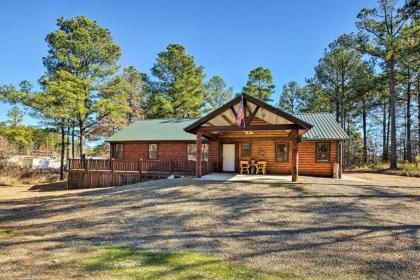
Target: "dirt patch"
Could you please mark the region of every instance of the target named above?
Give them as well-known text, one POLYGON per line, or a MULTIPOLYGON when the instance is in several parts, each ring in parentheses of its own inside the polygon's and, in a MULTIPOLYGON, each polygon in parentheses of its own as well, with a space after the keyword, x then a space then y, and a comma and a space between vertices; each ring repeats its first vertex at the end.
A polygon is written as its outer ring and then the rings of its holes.
POLYGON ((350 174, 366 181, 337 180, 322 178, 302 178, 302 184, 257 184, 209 182, 189 179, 154 181, 141 184, 114 188, 50 192, 36 192, 23 188, 0 188, 0 279, 28 278, 35 279, 55 279, 58 272, 64 278, 84 278, 70 270, 62 270, 57 264, 68 255, 78 253, 93 244, 125 246, 156 251, 181 252, 200 252, 239 262, 259 269, 290 272, 300 278, 381 279, 420 279, 419 217, 420 213, 420 185, 411 178, 400 177, 402 181, 386 175, 350 174))

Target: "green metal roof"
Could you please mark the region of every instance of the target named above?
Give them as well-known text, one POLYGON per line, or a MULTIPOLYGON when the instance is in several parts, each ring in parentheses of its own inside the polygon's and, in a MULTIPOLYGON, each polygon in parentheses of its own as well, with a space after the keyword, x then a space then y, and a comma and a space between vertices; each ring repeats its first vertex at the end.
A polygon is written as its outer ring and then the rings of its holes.
MULTIPOLYGON (((196 136, 193 134, 185 132, 183 129, 198 120, 195 118, 193 119, 151 119, 138 121, 123 129, 107 139, 107 142, 141 141, 192 141, 196 140, 196 136)), ((348 137, 344 130, 340 127, 333 117, 328 113, 300 113, 293 116, 314 126, 303 135, 302 139, 307 140, 338 140, 347 139, 348 137)))
POLYGON ((294 116, 314 126, 302 136, 302 140, 339 140, 348 139, 347 133, 343 130, 332 116, 328 113, 297 113, 299 114, 294 114, 294 116))
POLYGON ((140 141, 192 141, 196 140, 196 136, 193 134, 185 132, 183 129, 198 119, 153 119, 141 120, 134 123, 118 132, 106 140, 107 142, 140 141))

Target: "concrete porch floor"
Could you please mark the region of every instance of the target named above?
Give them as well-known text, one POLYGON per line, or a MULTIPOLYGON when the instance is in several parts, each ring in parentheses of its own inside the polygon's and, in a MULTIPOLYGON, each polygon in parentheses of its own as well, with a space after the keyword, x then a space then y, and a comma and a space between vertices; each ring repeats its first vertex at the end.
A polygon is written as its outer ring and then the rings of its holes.
MULTIPOLYGON (((212 173, 205 175, 198 179, 199 180, 217 181, 224 182, 241 182, 264 183, 292 183, 291 179, 291 175, 274 175, 270 174, 264 175, 245 174, 231 173, 212 173)), ((318 181, 345 180, 343 181, 365 181, 365 180, 343 174, 342 179, 338 179, 322 177, 299 176, 299 182, 311 182, 315 180, 318 181)))

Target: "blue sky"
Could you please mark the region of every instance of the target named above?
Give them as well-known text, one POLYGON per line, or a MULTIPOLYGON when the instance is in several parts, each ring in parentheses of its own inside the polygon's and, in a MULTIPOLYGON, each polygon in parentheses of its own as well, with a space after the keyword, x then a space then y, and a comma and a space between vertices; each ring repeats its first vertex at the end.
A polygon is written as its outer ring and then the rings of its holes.
MULTIPOLYGON (((0 6, 0 84, 17 84, 22 80, 28 80, 35 84, 44 71, 41 58, 47 54, 47 46, 44 40, 47 34, 56 29, 56 19, 62 16, 67 18, 82 15, 98 21, 100 25, 110 29, 114 39, 122 47, 122 56, 119 62, 122 67, 132 65, 141 71, 149 73, 158 52, 164 49, 170 43, 179 43, 185 46, 188 53, 194 56, 197 64, 204 66, 207 78, 217 74, 222 76, 228 85, 233 87, 236 93, 246 83, 248 71, 260 65, 271 69, 276 87, 274 101, 277 102, 283 84, 291 80, 303 83, 304 79, 313 75, 313 69, 326 46, 341 34, 355 31, 354 23, 358 12, 365 7, 375 7, 376 0, 360 0, 344 1, 334 0, 256 1, 235 1, 231 0, 219 1, 100 1, 38 1, 2 0, 0 6)), ((5 120, 9 105, 0 103, 0 121, 5 120)), ((26 115, 24 123, 33 124, 37 122, 26 115)))

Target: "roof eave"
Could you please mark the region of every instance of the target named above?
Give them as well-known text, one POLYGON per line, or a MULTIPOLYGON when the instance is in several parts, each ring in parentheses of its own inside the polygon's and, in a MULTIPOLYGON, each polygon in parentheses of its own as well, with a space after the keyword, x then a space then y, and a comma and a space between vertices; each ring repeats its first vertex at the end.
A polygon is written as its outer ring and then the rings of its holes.
POLYGON ((218 112, 223 111, 233 105, 240 99, 240 95, 239 95, 223 105, 197 120, 197 121, 184 128, 184 132, 185 131, 189 133, 194 133, 195 131, 200 125, 209 120, 216 115, 217 115, 218 112))
POLYGON ((348 140, 348 138, 309 138, 302 136, 302 140, 309 141, 339 141, 348 140))
POLYGON ((298 125, 303 129, 309 130, 314 126, 300 119, 295 117, 292 115, 287 113, 264 102, 263 102, 256 98, 244 93, 242 93, 228 102, 199 119, 195 122, 184 128, 184 132, 185 131, 189 133, 194 133, 197 128, 201 125, 215 116, 220 112, 222 112, 226 110, 237 103, 242 96, 247 100, 251 101, 255 104, 283 117, 288 120, 298 125))

